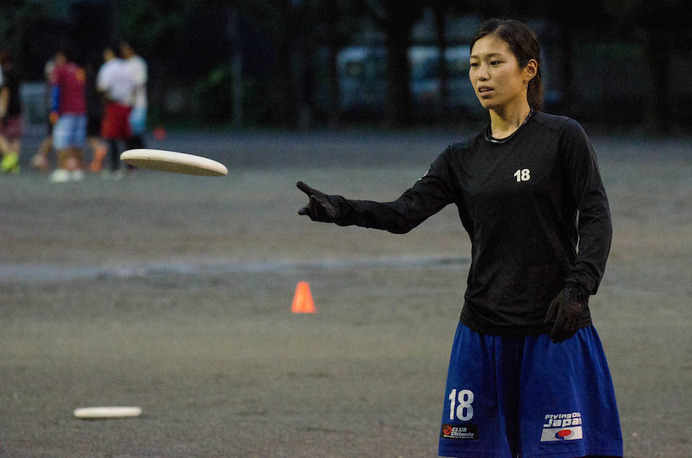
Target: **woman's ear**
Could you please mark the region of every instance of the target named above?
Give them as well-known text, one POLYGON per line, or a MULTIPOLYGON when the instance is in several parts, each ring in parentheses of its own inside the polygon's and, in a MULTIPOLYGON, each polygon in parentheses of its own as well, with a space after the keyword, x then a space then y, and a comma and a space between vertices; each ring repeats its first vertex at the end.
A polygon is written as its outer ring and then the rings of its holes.
POLYGON ((534 59, 530 59, 525 67, 523 71, 524 75, 524 80, 527 85, 537 74, 538 72, 538 62, 534 59))

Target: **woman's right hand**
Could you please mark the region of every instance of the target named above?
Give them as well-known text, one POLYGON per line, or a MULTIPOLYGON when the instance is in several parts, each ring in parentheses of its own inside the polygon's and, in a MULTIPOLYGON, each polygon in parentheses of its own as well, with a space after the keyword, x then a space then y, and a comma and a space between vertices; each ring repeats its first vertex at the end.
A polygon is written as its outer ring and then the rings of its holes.
POLYGON ((332 223, 339 217, 337 209, 332 203, 327 195, 319 191, 312 188, 302 181, 299 181, 296 186, 309 197, 309 203, 298 211, 298 215, 306 215, 313 221, 332 223))

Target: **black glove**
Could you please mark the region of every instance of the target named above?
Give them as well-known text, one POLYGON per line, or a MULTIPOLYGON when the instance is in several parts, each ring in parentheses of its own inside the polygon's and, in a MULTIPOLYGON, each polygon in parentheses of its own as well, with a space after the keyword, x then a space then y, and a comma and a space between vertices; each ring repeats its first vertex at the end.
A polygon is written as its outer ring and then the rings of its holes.
POLYGON ((303 182, 301 181, 297 183, 297 187, 302 191, 309 196, 309 203, 298 211, 298 215, 307 215, 312 221, 325 222, 334 222, 337 218, 339 213, 336 207, 332 204, 327 195, 312 188, 303 182))
POLYGON ((546 324, 554 321, 553 327, 550 333, 550 337, 554 343, 560 343, 570 338, 579 330, 582 319, 583 312, 588 304, 588 294, 586 290, 579 286, 575 285, 568 285, 554 298, 549 307, 545 320, 546 324))

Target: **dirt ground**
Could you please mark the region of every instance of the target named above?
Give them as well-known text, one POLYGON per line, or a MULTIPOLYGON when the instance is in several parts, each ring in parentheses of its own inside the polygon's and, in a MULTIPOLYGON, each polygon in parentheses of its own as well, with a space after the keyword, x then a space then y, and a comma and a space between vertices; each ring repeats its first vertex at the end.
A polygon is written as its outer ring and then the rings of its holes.
MULTIPOLYGON (((443 211, 406 236, 319 224, 295 215, 305 198, 294 186, 299 179, 327 192, 377 200, 391 200, 423 174, 432 160, 455 137, 442 132, 381 133, 355 132, 328 133, 174 134, 151 146, 208 155, 229 165, 228 178, 205 178, 141 171, 120 182, 91 175, 83 183, 49 184, 47 175, 27 170, 17 176, 0 176, 0 457, 242 456, 265 457, 435 457, 449 352, 461 305, 471 248, 453 207, 443 211), (140 419, 85 421, 73 418, 73 408, 98 405, 137 405, 144 409, 140 419), (309 282, 318 313, 307 315, 292 314, 290 308, 297 281, 309 282)), ((595 136, 594 141, 611 204, 615 230, 612 254, 599 294, 591 299, 592 311, 615 381, 627 457, 692 457, 692 153, 690 140, 595 136)), ((25 163, 38 139, 27 140, 25 163)))

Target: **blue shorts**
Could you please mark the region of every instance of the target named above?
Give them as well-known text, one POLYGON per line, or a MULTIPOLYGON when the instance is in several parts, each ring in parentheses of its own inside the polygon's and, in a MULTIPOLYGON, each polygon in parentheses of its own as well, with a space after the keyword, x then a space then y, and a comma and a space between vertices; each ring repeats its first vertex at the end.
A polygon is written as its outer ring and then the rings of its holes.
POLYGON ((85 144, 87 123, 86 115, 65 114, 60 116, 53 128, 52 136, 54 148, 59 151, 70 147, 83 148, 85 144))
POLYGON ((613 385, 600 339, 593 326, 579 330, 575 336, 560 344, 553 343, 546 334, 515 338, 479 334, 459 323, 453 345, 446 388, 438 454, 447 457, 579 457, 587 455, 623 456, 623 443, 613 385))
POLYGON ((131 129, 133 135, 140 135, 144 134, 146 130, 146 126, 147 108, 141 107, 134 107, 130 113, 129 118, 131 129))

